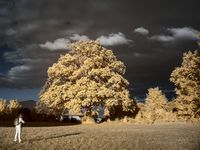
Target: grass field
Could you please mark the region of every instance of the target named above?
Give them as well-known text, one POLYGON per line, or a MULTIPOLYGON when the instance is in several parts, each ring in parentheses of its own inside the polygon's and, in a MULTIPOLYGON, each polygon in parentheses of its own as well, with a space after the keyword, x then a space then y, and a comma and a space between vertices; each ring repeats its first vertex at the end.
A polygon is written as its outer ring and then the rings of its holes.
POLYGON ((24 127, 23 130, 22 137, 23 143, 17 143, 13 141, 15 129, 14 127, 0 127, 0 149, 3 150, 18 150, 22 149, 33 150, 79 150, 96 150, 100 149, 105 150, 155 150, 159 149, 168 150, 200 150, 200 124, 187 124, 183 123, 169 124, 162 124, 146 125, 132 124, 110 123, 103 123, 105 124, 89 125, 77 125, 55 126, 48 126, 38 127, 39 125, 37 123, 36 127, 24 127))

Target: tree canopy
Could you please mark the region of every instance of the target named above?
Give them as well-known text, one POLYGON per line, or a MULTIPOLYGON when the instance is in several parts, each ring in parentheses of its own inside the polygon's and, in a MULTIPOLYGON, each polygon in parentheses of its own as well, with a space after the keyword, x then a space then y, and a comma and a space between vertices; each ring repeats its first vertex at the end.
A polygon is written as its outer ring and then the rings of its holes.
POLYGON ((200 118, 200 51, 198 50, 197 50, 193 52, 190 51, 183 54, 183 59, 181 67, 178 67, 172 72, 170 80, 175 84, 176 88, 176 92, 177 96, 176 101, 176 105, 179 117, 188 118, 200 118))
POLYGON ((129 93, 127 89, 129 82, 123 77, 125 73, 125 66, 123 62, 118 60, 111 50, 109 50, 101 46, 98 41, 82 41, 71 44, 71 51, 65 55, 61 56, 58 60, 58 62, 53 64, 48 70, 48 78, 40 94, 40 99, 36 107, 38 111, 52 113, 63 112, 64 110, 68 110, 72 113, 79 113, 84 110, 86 116, 94 116, 98 115, 98 107, 100 106, 104 108, 104 115, 112 119, 116 118, 120 118, 124 116, 133 116, 137 110, 137 106, 135 100, 131 99, 129 93))

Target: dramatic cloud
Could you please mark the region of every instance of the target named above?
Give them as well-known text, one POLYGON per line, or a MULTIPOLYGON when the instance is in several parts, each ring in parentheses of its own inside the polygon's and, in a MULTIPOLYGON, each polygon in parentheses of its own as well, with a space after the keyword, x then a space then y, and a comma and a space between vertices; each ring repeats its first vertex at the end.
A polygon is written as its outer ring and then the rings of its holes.
POLYGON ((61 39, 57 39, 53 42, 49 42, 48 40, 45 44, 41 44, 39 45, 43 48, 46 48, 50 50, 68 50, 69 48, 70 41, 68 39, 60 38, 61 39))
POLYGON ((60 54, 63 54, 67 52, 63 51, 50 51, 46 49, 41 48, 40 46, 36 44, 31 44, 33 45, 25 45, 27 46, 17 48, 15 51, 9 51, 4 53, 3 57, 6 62, 14 64, 6 73, 0 75, 0 88, 2 87, 17 88, 38 88, 42 86, 47 76, 47 71, 48 67, 54 63, 59 58, 60 54))
POLYGON ((20 66, 16 66, 11 68, 8 73, 8 78, 10 79, 14 79, 18 77, 20 76, 17 76, 18 74, 25 71, 25 72, 30 70, 31 69, 30 66, 22 65, 20 66))
POLYGON ((5 82, 7 86, 8 86, 12 87, 11 86, 15 87, 15 85, 24 85, 26 84, 27 80, 27 76, 29 71, 31 71, 32 68, 30 66, 26 65, 19 65, 21 66, 17 66, 13 67, 10 69, 5 77, 0 79, 0 82, 5 82), (26 82, 22 83, 20 83, 24 81, 26 81, 26 82))
POLYGON ((101 45, 108 46, 124 45, 124 44, 126 45, 131 43, 133 41, 131 40, 126 38, 124 34, 120 32, 116 33, 114 33, 107 35, 109 36, 103 36, 105 35, 98 37, 100 38, 97 38, 100 42, 101 45))
MULTIPOLYGON (((0 78, 0 83, 3 83, 5 87, 9 87, 14 88, 19 87, 17 88, 26 87, 35 87, 33 86, 37 85, 38 81, 36 80, 34 80, 34 82, 31 81, 30 74, 32 72, 31 77, 33 77, 34 72, 33 72, 32 71, 34 70, 31 65, 18 65, 20 66, 15 66, 11 68, 10 69, 6 75, 5 76, 0 78)), ((40 78, 39 81, 41 81, 40 78)))
POLYGON ((194 1, 190 2, 184 0, 180 3, 156 0, 155 1, 139 0, 141 1, 128 0, 125 2, 122 0, 96 1, 86 0, 78 2, 74 0, 44 0, 40 1, 32 0, 1 0, 0 5, 0 88, 41 88, 47 77, 47 68, 56 62, 60 55, 68 52, 70 43, 78 40, 99 39, 103 46, 113 46, 111 48, 118 58, 126 64, 127 68, 126 77, 130 83, 130 87, 134 87, 133 95, 137 94, 137 90, 144 94, 148 87, 163 85, 169 85, 169 75, 173 68, 180 65, 182 53, 188 49, 193 50, 197 48, 196 42, 198 39, 196 32, 200 31, 199 16, 199 1, 194 1), (132 32, 132 26, 139 27, 132 32), (167 10, 173 9, 173 12, 167 10), (177 28, 168 28, 173 26, 177 28))
POLYGON ((135 29, 134 28, 134 33, 144 35, 148 35, 149 33, 150 32, 146 29, 142 27, 140 27, 135 29))
POLYGON ((169 35, 155 35, 149 38, 150 39, 155 41, 166 42, 180 41, 184 40, 195 41, 199 41, 200 39, 199 35, 198 35, 199 33, 200 32, 192 28, 186 27, 182 27, 184 28, 168 28, 167 31, 171 34, 169 35))

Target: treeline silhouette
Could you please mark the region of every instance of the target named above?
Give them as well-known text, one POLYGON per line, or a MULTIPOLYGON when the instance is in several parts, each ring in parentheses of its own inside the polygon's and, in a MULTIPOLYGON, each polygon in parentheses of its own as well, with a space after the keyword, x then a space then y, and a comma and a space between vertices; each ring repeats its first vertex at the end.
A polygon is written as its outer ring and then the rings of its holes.
POLYGON ((35 109, 31 110, 32 109, 22 107, 18 100, 6 100, 1 98, 0 101, 0 120, 9 121, 9 120, 13 120, 21 114, 23 115, 24 120, 29 122, 32 121, 49 121, 51 122, 56 120, 56 119, 55 115, 49 114, 41 114, 36 112, 35 109))

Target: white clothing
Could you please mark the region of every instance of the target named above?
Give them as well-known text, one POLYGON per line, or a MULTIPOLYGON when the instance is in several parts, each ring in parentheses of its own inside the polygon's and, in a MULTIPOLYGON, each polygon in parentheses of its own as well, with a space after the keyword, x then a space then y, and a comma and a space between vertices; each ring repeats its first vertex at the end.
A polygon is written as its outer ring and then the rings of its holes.
POLYGON ((20 117, 19 120, 19 124, 15 126, 16 130, 14 142, 15 140, 16 142, 18 137, 18 141, 21 142, 21 127, 22 123, 25 123, 23 119, 20 117))

